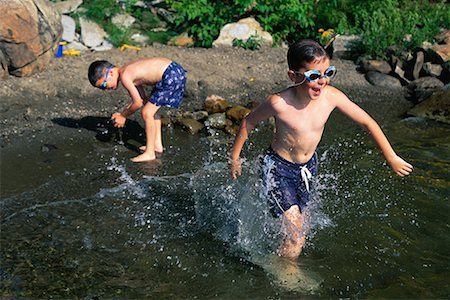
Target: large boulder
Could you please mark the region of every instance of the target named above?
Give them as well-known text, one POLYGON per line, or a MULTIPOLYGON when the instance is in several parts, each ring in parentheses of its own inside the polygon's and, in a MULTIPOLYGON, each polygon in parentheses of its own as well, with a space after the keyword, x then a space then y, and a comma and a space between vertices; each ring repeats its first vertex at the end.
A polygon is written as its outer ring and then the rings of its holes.
POLYGON ((419 117, 426 118, 438 121, 445 123, 450 124, 450 86, 449 86, 435 93, 430 97, 424 101, 412 108, 408 113, 411 115, 419 117))
POLYGON ((29 76, 44 69, 45 67, 54 56, 54 51, 59 43, 62 35, 62 28, 60 15, 54 10, 49 2, 45 0, 9 0, 7 1, 0 1, 0 10, 2 14, 0 21, 0 77, 4 78, 11 74, 15 76, 29 76))
POLYGON ((235 23, 226 24, 221 30, 219 36, 213 43, 213 47, 217 47, 226 46, 230 47, 233 46, 233 40, 236 39, 242 40, 244 42, 248 41, 249 38, 253 36, 259 38, 261 41, 261 46, 266 46, 271 47, 273 42, 272 37, 269 33, 264 31, 260 24, 253 18, 249 17, 249 18, 242 19, 235 23))

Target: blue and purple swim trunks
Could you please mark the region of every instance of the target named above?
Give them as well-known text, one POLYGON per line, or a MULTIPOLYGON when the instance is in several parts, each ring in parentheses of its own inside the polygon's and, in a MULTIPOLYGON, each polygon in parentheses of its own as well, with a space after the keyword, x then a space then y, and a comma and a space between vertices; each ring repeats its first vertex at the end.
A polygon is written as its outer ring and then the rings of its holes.
POLYGON ((275 218, 281 215, 293 205, 298 205, 300 210, 303 211, 309 201, 314 182, 314 177, 316 177, 318 168, 317 154, 315 153, 309 161, 305 164, 293 163, 286 160, 278 155, 273 149, 269 149, 262 160, 263 192, 268 201, 270 211, 275 218))
POLYGON ((174 108, 178 108, 181 103, 183 99, 186 83, 187 78, 185 70, 181 66, 175 62, 171 62, 171 64, 165 70, 161 81, 157 82, 148 101, 158 106, 164 106, 174 108))

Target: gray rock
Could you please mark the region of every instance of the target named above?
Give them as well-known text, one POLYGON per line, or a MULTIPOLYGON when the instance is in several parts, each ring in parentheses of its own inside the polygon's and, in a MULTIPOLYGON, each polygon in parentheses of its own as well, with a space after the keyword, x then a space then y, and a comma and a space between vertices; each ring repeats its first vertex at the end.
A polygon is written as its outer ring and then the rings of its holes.
POLYGON ((390 65, 386 61, 374 60, 362 60, 360 65, 364 72, 375 71, 385 74, 389 74, 392 70, 390 65))
POLYGON ((61 17, 61 21, 63 28, 63 30, 62 39, 68 42, 73 42, 75 39, 75 33, 76 25, 74 19, 69 16, 65 15, 62 15, 61 17))
POLYGON ((430 62, 428 62, 423 65, 423 69, 427 75, 435 77, 440 77, 443 71, 443 67, 442 66, 438 64, 434 64, 430 62))
POLYGON ((84 18, 80 18, 81 36, 81 42, 88 47, 93 48, 102 45, 102 44, 104 40, 107 36, 106 32, 97 24, 91 21, 84 18))
POLYGON ((445 85, 438 79, 434 77, 423 77, 418 79, 411 82, 407 87, 411 98, 416 102, 422 102, 430 96, 436 91, 440 89, 445 85))
POLYGON ((111 22, 118 27, 124 29, 126 29, 132 26, 136 20, 135 18, 128 14, 119 14, 112 17, 111 22))
POLYGON ((400 81, 396 78, 392 76, 373 71, 369 71, 365 76, 367 81, 373 85, 377 86, 390 87, 401 87, 401 85, 400 81))
POLYGON ((213 43, 213 47, 232 47, 234 39, 239 39, 245 42, 252 36, 256 36, 261 39, 261 46, 266 46, 271 47, 273 42, 272 36, 267 32, 265 32, 258 22, 253 18, 248 18, 242 19, 235 23, 230 23, 225 25, 221 30, 219 36, 213 43))
POLYGON ((358 43, 361 39, 361 37, 357 35, 337 35, 332 45, 333 45, 333 57, 338 58, 348 58, 352 56, 352 52, 354 48, 356 43, 358 43))
POLYGON ((209 115, 207 119, 204 124, 208 127, 210 128, 214 128, 221 129, 225 128, 226 125, 227 127, 227 119, 225 113, 214 113, 216 114, 209 115))

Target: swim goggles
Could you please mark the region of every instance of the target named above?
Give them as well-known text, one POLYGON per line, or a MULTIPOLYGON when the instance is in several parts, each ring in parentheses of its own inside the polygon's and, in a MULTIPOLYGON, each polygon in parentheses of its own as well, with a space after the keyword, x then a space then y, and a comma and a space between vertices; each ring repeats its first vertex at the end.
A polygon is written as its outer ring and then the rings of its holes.
POLYGON ((321 72, 318 70, 310 70, 303 73, 303 74, 297 71, 293 72, 297 75, 303 75, 306 81, 311 82, 316 82, 320 79, 323 78, 330 79, 335 76, 336 72, 336 68, 335 66, 331 66, 325 70, 324 75, 321 75, 321 72))
POLYGON ((108 86, 107 82, 109 73, 110 71, 114 66, 112 65, 107 69, 105 78, 103 82, 99 85, 99 87, 101 90, 105 90, 108 86))

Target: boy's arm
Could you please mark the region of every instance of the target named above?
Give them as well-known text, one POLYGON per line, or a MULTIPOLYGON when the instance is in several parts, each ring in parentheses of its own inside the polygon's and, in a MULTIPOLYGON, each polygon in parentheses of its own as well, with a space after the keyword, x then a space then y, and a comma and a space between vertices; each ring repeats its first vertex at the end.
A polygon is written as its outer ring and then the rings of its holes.
POLYGON ((142 96, 145 94, 141 86, 138 87, 134 85, 133 81, 124 74, 122 74, 121 80, 122 84, 128 92, 131 98, 131 102, 122 112, 113 114, 112 117, 115 123, 115 126, 120 128, 124 126, 126 119, 140 108, 142 107, 143 103, 142 96))
POLYGON ((258 123, 266 119, 275 114, 273 107, 274 102, 276 102, 275 96, 272 95, 263 103, 243 119, 238 133, 236 136, 231 152, 229 161, 231 170, 231 175, 232 179, 237 179, 237 177, 241 175, 241 163, 239 157, 244 144, 248 137, 248 135, 258 123))
POLYGON ((389 165, 396 174, 403 177, 408 175, 412 172, 413 166, 404 160, 396 154, 382 130, 375 120, 361 108, 356 104, 351 101, 342 93, 338 92, 336 96, 336 106, 339 110, 361 126, 367 130, 381 151, 389 165))

